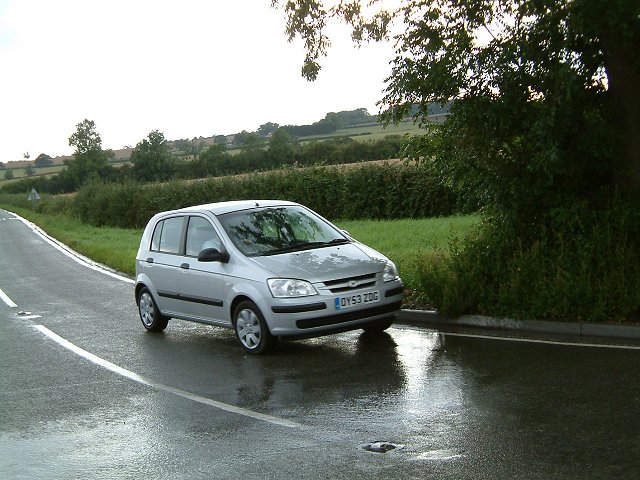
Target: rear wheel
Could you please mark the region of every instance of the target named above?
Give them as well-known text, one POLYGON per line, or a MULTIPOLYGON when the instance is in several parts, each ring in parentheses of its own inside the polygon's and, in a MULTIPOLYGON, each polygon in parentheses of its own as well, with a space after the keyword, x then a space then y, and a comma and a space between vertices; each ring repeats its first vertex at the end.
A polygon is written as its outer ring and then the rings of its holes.
POLYGON ((163 331, 167 326, 169 319, 161 314, 149 290, 145 287, 140 290, 138 297, 138 305, 139 315, 143 325, 148 331, 156 332, 163 331))
POLYGON ((245 351, 254 354, 266 353, 275 343, 275 339, 270 333, 262 314, 256 305, 250 301, 244 301, 239 303, 235 310, 233 319, 235 333, 238 340, 245 351))

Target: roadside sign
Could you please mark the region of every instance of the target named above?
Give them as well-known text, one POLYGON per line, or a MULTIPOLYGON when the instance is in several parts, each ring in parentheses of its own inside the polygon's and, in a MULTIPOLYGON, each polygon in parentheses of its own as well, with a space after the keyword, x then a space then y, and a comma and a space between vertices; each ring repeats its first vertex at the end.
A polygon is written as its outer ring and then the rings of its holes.
POLYGON ((28 197, 28 200, 31 201, 32 207, 34 210, 36 205, 37 200, 40 200, 40 197, 35 188, 32 188, 32 189, 28 197))
POLYGON ((34 200, 38 200, 41 198, 35 189, 33 187, 29 195, 28 200, 32 201, 34 200))

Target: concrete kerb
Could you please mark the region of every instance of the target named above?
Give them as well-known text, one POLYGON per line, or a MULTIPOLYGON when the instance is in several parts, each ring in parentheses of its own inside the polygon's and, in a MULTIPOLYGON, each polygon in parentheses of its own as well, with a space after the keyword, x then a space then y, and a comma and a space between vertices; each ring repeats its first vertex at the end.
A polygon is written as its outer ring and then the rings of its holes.
POLYGON ((518 320, 506 318, 496 318, 478 315, 465 315, 454 318, 441 315, 436 311, 425 311, 405 309, 401 311, 397 318, 398 323, 420 326, 445 327, 449 326, 468 327, 538 333, 544 333, 570 335, 575 335, 583 337, 602 337, 640 339, 640 326, 599 324, 580 322, 564 322, 533 320, 518 320))

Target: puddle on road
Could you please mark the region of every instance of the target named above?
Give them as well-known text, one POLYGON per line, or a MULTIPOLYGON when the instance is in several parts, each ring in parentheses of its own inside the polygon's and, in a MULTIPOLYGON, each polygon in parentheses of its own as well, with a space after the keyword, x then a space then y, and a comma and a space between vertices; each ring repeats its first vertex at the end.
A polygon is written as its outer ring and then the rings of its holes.
POLYGON ((452 449, 440 449, 438 450, 433 450, 421 453, 417 455, 416 460, 444 461, 454 460, 458 459, 463 458, 462 454, 452 449))

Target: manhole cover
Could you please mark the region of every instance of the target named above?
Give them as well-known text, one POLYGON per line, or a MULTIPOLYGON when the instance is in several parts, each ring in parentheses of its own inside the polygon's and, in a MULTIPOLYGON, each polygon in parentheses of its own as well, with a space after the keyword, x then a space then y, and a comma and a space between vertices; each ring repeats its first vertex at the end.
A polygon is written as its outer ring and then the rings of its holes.
POLYGON ((403 448, 403 445, 399 445, 384 441, 376 441, 362 445, 361 444, 361 448, 367 451, 377 453, 386 453, 392 450, 403 448))

